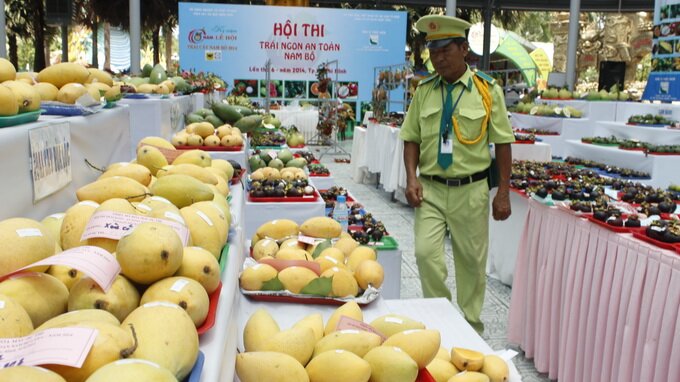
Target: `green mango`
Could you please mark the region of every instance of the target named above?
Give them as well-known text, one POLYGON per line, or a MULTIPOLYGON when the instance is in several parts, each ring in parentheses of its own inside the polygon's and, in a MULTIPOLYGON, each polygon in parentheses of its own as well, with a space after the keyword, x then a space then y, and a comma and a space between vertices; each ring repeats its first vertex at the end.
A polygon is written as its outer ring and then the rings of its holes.
POLYGON ((149 77, 153 69, 153 68, 149 63, 145 64, 142 70, 141 76, 144 77, 149 77))
POLYGON ((233 126, 239 128, 241 132, 246 133, 255 131, 258 128, 262 126, 262 116, 254 114, 240 119, 233 126))
POLYGON ((231 105, 231 107, 237 110, 241 115, 245 117, 246 116, 252 115, 253 113, 252 109, 248 107, 239 105, 231 105))
POLYGON ((159 84, 166 80, 167 80, 167 75, 165 69, 161 64, 156 64, 158 65, 154 66, 149 75, 149 80, 151 84, 159 84))
POLYGON ((185 94, 191 91, 191 88, 189 84, 181 77, 177 76, 178 77, 174 77, 171 79, 175 84, 175 90, 176 92, 185 94))
POLYGON ((211 109, 205 108, 201 108, 194 112, 197 114, 203 117, 204 118, 206 118, 210 115, 215 115, 211 109))
POLYGON ((307 161, 303 158, 296 158, 291 160, 286 163, 286 167, 295 167, 303 169, 307 164, 307 161))
POLYGON ((216 128, 220 126, 224 125, 224 123, 221 119, 214 115, 208 115, 204 120, 210 123, 216 128))
POLYGON ((196 113, 191 113, 186 116, 185 120, 187 124, 201 122, 205 121, 205 118, 200 115, 196 113))
POLYGON ((211 106, 212 111, 221 119, 227 123, 233 124, 242 118, 243 116, 236 107, 220 102, 213 102, 211 106))
POLYGON ((277 158, 281 160, 284 163, 282 164, 286 164, 293 159, 293 155, 291 151, 287 149, 281 149, 283 150, 279 151, 277 158))

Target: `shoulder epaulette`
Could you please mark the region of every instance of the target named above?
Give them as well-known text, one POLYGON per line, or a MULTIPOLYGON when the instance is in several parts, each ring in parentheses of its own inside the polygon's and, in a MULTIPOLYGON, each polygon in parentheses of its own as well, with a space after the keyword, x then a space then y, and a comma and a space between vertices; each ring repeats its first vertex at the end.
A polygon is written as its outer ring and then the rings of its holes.
POLYGON ((435 74, 421 80, 418 85, 419 86, 429 82, 439 77, 435 74))
POLYGON ((487 74, 483 72, 476 70, 474 72, 475 75, 492 85, 493 85, 497 82, 496 81, 494 78, 487 74))

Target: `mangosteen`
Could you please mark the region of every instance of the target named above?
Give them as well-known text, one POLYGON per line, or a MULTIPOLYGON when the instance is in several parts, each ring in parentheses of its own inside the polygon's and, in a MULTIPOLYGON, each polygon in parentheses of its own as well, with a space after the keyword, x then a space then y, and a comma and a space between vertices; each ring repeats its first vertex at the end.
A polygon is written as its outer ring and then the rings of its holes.
POLYGON ((545 188, 549 190, 551 190, 557 187, 556 181, 550 180, 545 183, 545 188))
POLYGON ((621 217, 622 216, 613 216, 609 218, 606 220, 607 224, 614 226, 621 227, 624 225, 623 220, 621 217))
POLYGON ((645 201, 645 196, 641 193, 637 193, 634 198, 634 202, 640 204, 645 201))
POLYGON ((612 183, 612 188, 616 190, 621 190, 623 187, 623 183, 620 181, 617 180, 612 183))
POLYGON ((582 204, 581 204, 580 208, 581 212, 586 213, 591 213, 593 210, 591 205, 589 204, 584 204, 586 203, 582 204))
POLYGON ((535 195, 541 198, 543 198, 547 197, 548 193, 547 189, 544 187, 542 187, 536 191, 535 195))
POLYGON ((668 201, 663 201, 658 204, 658 209, 663 213, 671 213, 675 211, 676 207, 675 203, 672 203, 668 201))
MULTIPOLYGON (((298 187, 293 187, 288 190, 287 195, 287 196, 292 197, 298 197, 302 196, 302 193, 298 187)), ((326 208, 332 208, 334 207, 334 203, 331 199, 331 201, 326 202, 326 208)))
POLYGON ((661 221, 655 221, 653 224, 647 227, 646 232, 647 236, 654 239, 659 240, 663 240, 664 235, 668 228, 664 225, 657 224, 661 221))
POLYGON ((581 203, 579 202, 574 202, 570 204, 570 209, 574 211, 580 211, 581 205, 581 203))
POLYGON ((562 201, 566 199, 566 196, 564 192, 559 190, 554 190, 552 193, 552 198, 553 200, 562 201))
POLYGON ((593 217, 598 220, 603 221, 603 222, 608 220, 609 215, 606 211, 602 210, 597 210, 593 212, 593 217))
POLYGON ((629 203, 634 201, 636 196, 634 193, 630 192, 627 192, 622 195, 622 201, 627 202, 629 203))
POLYGON ((256 189, 251 192, 251 196, 256 197, 264 197, 265 195, 264 191, 261 189, 256 189))
POLYGON ((645 201, 651 203, 658 203, 662 200, 661 199, 657 193, 650 193, 645 197, 645 201))
POLYGON ((572 200, 585 200, 584 195, 582 192, 576 191, 574 192, 572 192, 571 197, 572 200))
POLYGON ((284 189, 282 188, 276 188, 274 191, 274 196, 279 197, 284 197, 286 194, 284 189))
POLYGON ((653 205, 648 208, 648 213, 651 217, 651 215, 660 215, 661 211, 659 207, 654 205, 653 205))
POLYGON ((383 238, 384 234, 384 231, 377 229, 376 229, 372 232, 371 237, 372 237, 374 241, 378 242, 379 241, 383 238))
POLYGON ((625 227, 629 227, 633 228, 640 227, 641 225, 641 223, 637 215, 630 215, 626 221, 625 222, 625 227))
POLYGON ((661 240, 668 243, 680 243, 680 235, 678 235, 674 233, 669 229, 667 229, 663 236, 661 240))

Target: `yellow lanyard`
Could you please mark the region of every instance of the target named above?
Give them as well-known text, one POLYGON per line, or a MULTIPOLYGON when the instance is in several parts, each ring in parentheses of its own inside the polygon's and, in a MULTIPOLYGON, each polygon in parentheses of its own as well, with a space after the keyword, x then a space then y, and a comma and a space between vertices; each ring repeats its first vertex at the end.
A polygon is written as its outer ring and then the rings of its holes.
POLYGON ((454 131, 459 142, 466 145, 472 145, 478 143, 485 135, 490 117, 491 114, 492 98, 488 88, 488 84, 476 76, 473 76, 473 80, 482 98, 486 114, 482 123, 480 134, 477 138, 470 140, 465 139, 460 132, 457 120, 455 116, 452 116, 454 131))

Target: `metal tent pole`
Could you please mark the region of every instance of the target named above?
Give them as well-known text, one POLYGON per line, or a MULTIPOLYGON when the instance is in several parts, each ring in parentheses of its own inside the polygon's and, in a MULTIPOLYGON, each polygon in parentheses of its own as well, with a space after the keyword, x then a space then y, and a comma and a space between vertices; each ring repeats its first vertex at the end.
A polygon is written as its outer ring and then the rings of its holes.
POLYGON ((141 62, 140 56, 141 44, 141 9, 140 0, 129 0, 130 35, 130 75, 141 74, 140 68, 141 62))
POLYGON ((569 90, 573 91, 575 86, 576 78, 576 68, 577 64, 576 57, 576 51, 578 43, 579 33, 580 5, 580 0, 570 0, 570 12, 568 38, 567 56, 566 71, 566 82, 569 90))
POLYGON ((449 16, 456 16, 456 0, 446 0, 446 15, 449 16))

